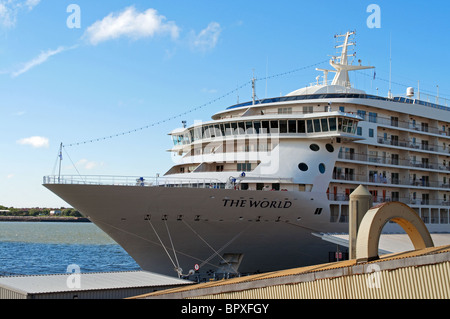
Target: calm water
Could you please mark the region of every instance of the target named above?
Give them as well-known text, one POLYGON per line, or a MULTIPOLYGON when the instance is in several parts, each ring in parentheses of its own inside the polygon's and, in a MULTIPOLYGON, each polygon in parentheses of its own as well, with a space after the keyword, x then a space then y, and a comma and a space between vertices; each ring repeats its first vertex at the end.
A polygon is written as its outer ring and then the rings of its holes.
POLYGON ((66 273, 68 265, 77 264, 82 272, 99 272, 120 271, 141 270, 135 262, 124 250, 94 224, 90 223, 45 223, 23 222, 0 222, 0 275, 16 274, 23 275, 54 274, 66 273))

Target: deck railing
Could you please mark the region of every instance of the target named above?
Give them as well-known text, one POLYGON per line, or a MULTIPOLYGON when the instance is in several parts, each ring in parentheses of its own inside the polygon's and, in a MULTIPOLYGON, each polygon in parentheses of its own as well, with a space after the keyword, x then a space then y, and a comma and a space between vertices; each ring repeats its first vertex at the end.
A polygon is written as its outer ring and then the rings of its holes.
POLYGON ((153 187, 177 187, 200 188, 225 188, 225 183, 222 182, 216 179, 183 178, 163 177, 147 177, 125 176, 99 175, 88 175, 84 176, 78 175, 66 175, 58 176, 55 175, 51 176, 43 176, 43 184, 73 184, 96 185, 132 186, 153 187))

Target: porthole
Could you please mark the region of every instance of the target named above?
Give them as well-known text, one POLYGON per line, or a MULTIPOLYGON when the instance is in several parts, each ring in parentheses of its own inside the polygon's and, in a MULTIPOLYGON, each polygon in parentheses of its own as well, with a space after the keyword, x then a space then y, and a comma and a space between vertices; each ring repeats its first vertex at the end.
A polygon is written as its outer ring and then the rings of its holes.
POLYGON ((319 163, 319 172, 322 174, 324 174, 326 170, 325 164, 321 163, 320 165, 319 163))
POLYGON ((330 153, 334 152, 334 148, 332 144, 326 144, 326 148, 330 153))
POLYGON ((301 171, 307 171, 308 169, 308 165, 304 163, 300 163, 298 166, 301 171))
POLYGON ((320 147, 316 144, 311 144, 310 147, 311 150, 314 151, 319 151, 320 147))

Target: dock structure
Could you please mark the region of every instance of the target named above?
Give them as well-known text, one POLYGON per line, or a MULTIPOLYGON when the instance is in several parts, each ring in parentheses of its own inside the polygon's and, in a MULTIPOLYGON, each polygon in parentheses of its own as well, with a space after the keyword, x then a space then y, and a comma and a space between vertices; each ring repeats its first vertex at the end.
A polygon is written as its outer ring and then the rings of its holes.
POLYGON ((133 299, 432 299, 450 299, 450 245, 443 246, 381 256, 377 261, 359 262, 355 259, 331 263, 278 271, 219 281, 209 282, 195 285, 164 290, 133 297, 133 299))
POLYGON ((193 284, 193 282, 144 271, 127 271, 123 272, 85 273, 75 273, 44 275, 0 277, 0 299, 122 299, 136 295, 179 286, 193 284))

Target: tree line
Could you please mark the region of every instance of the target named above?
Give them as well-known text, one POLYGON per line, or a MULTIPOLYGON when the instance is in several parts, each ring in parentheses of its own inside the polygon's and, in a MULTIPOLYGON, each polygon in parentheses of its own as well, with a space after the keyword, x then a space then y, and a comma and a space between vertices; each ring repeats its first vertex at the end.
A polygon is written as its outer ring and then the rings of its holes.
POLYGON ((57 216, 74 217, 82 217, 80 212, 72 208, 62 208, 58 209, 52 208, 21 208, 7 207, 0 205, 0 216, 50 216, 50 212, 55 210, 62 212, 57 216))

